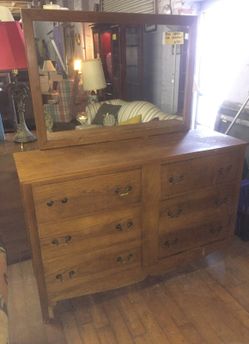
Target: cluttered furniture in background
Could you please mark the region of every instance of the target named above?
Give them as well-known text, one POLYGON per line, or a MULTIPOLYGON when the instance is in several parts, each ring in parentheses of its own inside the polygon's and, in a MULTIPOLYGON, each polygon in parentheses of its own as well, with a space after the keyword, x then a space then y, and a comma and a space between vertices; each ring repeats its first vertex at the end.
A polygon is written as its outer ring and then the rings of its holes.
MULTIPOLYGON (((121 287, 141 280, 150 275, 160 274, 180 264, 184 264, 228 244, 234 230, 245 146, 244 142, 215 132, 204 130, 190 130, 196 33, 196 18, 185 16, 99 13, 71 11, 48 11, 28 10, 23 12, 23 21, 28 44, 27 51, 33 103, 35 111, 40 150, 14 154, 32 250, 34 271, 38 284, 41 306, 44 319, 53 318, 53 310, 57 302, 65 299, 121 287), (63 23, 63 27, 83 28, 88 34, 76 42, 85 42, 86 56, 90 55, 93 49, 91 28, 101 25, 121 27, 129 37, 130 31, 124 28, 138 26, 145 47, 144 58, 138 61, 149 62, 157 82, 156 88, 151 81, 150 68, 142 77, 142 85, 151 85, 135 100, 128 97, 103 99, 99 89, 88 91, 88 99, 80 126, 88 130, 77 130, 77 126, 71 130, 48 131, 39 81, 37 58, 34 30, 35 25, 40 22, 63 23), (153 43, 158 48, 150 56, 148 48, 153 43), (156 62, 159 55, 164 57, 160 62, 160 73, 156 62), (184 80, 184 93, 180 92, 182 85, 180 79, 184 80), (165 82, 171 73, 170 83, 165 82), (172 85, 172 72, 175 76, 172 85), (95 104, 89 104, 94 98, 95 104)), ((84 85, 86 70, 82 69, 77 75, 84 85)), ((118 33, 113 38, 121 44, 118 33)), ((104 79, 98 73, 95 79, 104 79)), ((100 66, 99 61, 93 64, 100 66)))

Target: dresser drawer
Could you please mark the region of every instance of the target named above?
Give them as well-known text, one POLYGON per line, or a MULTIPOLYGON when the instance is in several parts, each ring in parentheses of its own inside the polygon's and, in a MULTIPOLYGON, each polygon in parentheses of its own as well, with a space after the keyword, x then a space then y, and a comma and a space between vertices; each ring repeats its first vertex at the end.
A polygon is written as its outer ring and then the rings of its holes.
POLYGON ((43 261, 73 253, 87 253, 96 250, 102 249, 123 242, 129 242, 135 240, 141 240, 141 212, 140 207, 136 206, 132 208, 115 210, 108 212, 101 212, 91 215, 83 217, 77 217, 61 221, 55 224, 53 223, 44 223, 39 225, 39 231, 41 250, 43 261))
POLYGON ((176 231, 161 233, 159 236, 159 258, 164 258, 168 256, 180 253, 196 247, 203 246, 209 243, 225 239, 231 231, 231 225, 227 223, 227 219, 215 219, 214 221, 205 224, 192 226, 193 227, 185 227, 185 229, 180 230, 176 231))
POLYGON ((238 177, 237 157, 238 153, 237 150, 223 154, 215 154, 211 156, 198 158, 175 163, 166 164, 162 166, 161 177, 162 190, 161 199, 164 199, 176 194, 196 190, 203 187, 233 180, 238 177))
POLYGON ((204 223, 211 218, 221 217, 221 216, 230 221, 231 216, 234 216, 234 212, 236 199, 236 190, 234 185, 229 185, 219 185, 214 188, 207 188, 187 194, 172 198, 162 201, 160 206, 159 227, 159 232, 163 233, 170 230, 170 231, 182 229, 195 223, 200 224, 204 223))
POLYGON ((139 242, 133 241, 128 244, 116 245, 107 249, 90 252, 86 254, 76 254, 74 253, 70 256, 66 255, 58 258, 49 260, 44 262, 44 268, 45 280, 50 300, 53 299, 56 293, 56 299, 65 298, 72 288, 76 290, 80 285, 84 289, 84 284, 88 285, 91 282, 97 286, 98 281, 111 275, 113 275, 113 288, 118 282, 115 277, 115 273, 117 274, 123 271, 132 270, 137 268, 141 269, 141 247, 139 242))
POLYGON ((141 174, 140 169, 126 172, 99 176, 72 180, 43 185, 39 185, 33 186, 33 193, 36 215, 38 223, 43 223, 53 221, 57 221, 60 219, 83 215, 106 209, 110 209, 124 205, 140 201, 141 193, 141 174))

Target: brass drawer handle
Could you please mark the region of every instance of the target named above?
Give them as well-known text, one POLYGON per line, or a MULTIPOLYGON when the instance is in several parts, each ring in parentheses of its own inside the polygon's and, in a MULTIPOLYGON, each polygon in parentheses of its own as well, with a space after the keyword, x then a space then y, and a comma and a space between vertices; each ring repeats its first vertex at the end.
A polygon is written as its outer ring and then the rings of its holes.
POLYGON ((63 275, 61 274, 57 274, 56 277, 56 279, 60 281, 61 282, 63 282, 63 275))
POLYGON ((125 230, 125 225, 127 229, 127 231, 128 231, 132 229, 133 225, 133 221, 127 221, 126 225, 125 223, 122 224, 120 223, 116 225, 116 229, 121 232, 121 231, 125 230))
POLYGON ((173 210, 168 210, 167 215, 168 213, 168 216, 172 218, 176 218, 179 217, 183 210, 182 208, 178 208, 173 210))
POLYGON ((127 187, 122 188, 118 187, 115 189, 115 193, 119 195, 120 197, 124 197, 128 196, 131 191, 132 191, 132 186, 130 185, 125 186, 127 187))
POLYGON ((210 233, 213 234, 218 234, 222 231, 223 227, 222 225, 217 225, 219 226, 212 226, 209 230, 210 233))
POLYGON ((227 204, 229 200, 229 197, 225 196, 227 197, 219 198, 221 199, 217 198, 215 201, 215 204, 216 206, 220 206, 224 204, 227 204))
POLYGON ((117 262, 119 263, 126 264, 133 261, 134 255, 135 254, 131 253, 126 256, 118 256, 116 259, 117 262))
POLYGON ((175 185, 173 184, 177 184, 183 181, 184 179, 184 175, 180 174, 182 175, 178 175, 169 177, 168 181, 170 182, 168 183, 175 185))
POLYGON ((176 238, 172 240, 166 240, 163 244, 163 246, 169 248, 170 247, 178 244, 178 238, 176 238))
POLYGON ((71 280, 75 275, 76 273, 74 270, 70 270, 72 271, 69 271, 68 275, 71 280))
POLYGON ((127 229, 130 230, 133 226, 133 221, 128 221, 127 224, 127 229))
POLYGON ((119 263, 123 263, 124 260, 122 256, 118 256, 116 259, 117 262, 119 263))
POLYGON ((61 244, 69 244, 72 240, 72 236, 70 235, 65 236, 63 239, 60 240, 56 238, 51 241, 52 245, 59 246, 61 244))
POLYGON ((219 173, 217 174, 221 177, 222 176, 226 176, 232 169, 232 165, 230 164, 227 166, 219 168, 217 172, 219 173))
POLYGON ((54 202, 55 201, 51 200, 46 203, 48 207, 49 207, 53 206, 54 202))
POLYGON ((63 203, 63 204, 68 202, 68 198, 67 197, 63 197, 65 198, 61 199, 61 203, 63 203))
POLYGON ((116 225, 116 229, 119 231, 122 231, 123 229, 122 224, 120 223, 116 225))
POLYGON ((58 246, 59 244, 59 240, 57 239, 53 239, 51 242, 53 245, 58 246))
POLYGON ((64 237, 65 243, 67 244, 71 242, 72 240, 72 236, 70 235, 68 235, 64 237))

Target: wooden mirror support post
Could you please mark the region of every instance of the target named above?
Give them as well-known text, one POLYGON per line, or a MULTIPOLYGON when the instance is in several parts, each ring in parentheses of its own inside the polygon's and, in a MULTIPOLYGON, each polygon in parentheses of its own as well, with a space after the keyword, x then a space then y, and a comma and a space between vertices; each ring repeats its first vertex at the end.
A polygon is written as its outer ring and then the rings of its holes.
MULTIPOLYGON (((62 300, 121 287, 143 280, 146 276, 160 274, 205 255, 229 244, 234 232, 242 169, 246 144, 242 141, 206 129, 190 130, 195 46, 196 18, 191 17, 58 11, 26 10, 23 15, 29 65, 29 71, 38 136, 41 150, 18 153, 14 156, 20 182, 26 221, 32 249, 34 271, 37 281, 44 320, 51 319, 55 305, 62 300), (60 132, 60 137, 55 135, 50 140, 46 129, 38 70, 33 25, 36 20, 58 22, 85 22, 98 24, 113 23, 112 29, 121 32, 121 25, 131 25, 135 23, 150 25, 173 25, 175 30, 182 25, 190 27, 186 62, 187 64, 184 95, 183 120, 168 121, 155 120, 139 124, 122 125, 112 128, 101 128, 60 132)), ((138 44, 138 40, 129 40, 132 49, 138 44)), ((113 44, 117 44, 114 31, 113 44)), ((131 34, 137 30, 127 30, 131 34)), ((154 31, 145 34, 153 35, 154 31)))

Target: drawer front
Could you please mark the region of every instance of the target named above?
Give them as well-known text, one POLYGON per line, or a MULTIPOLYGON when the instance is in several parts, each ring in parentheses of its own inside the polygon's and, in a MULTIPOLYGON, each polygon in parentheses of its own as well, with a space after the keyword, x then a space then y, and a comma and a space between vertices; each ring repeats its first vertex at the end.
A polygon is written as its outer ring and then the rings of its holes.
POLYGON ((216 241, 223 240, 228 236, 231 231, 231 225, 227 223, 227 221, 222 219, 218 219, 206 224, 198 225, 180 230, 171 232, 161 233, 159 237, 159 259, 164 258, 171 255, 178 254, 187 250, 211 243, 216 241))
POLYGON ((162 190, 161 199, 167 198, 171 195, 196 190, 203 187, 230 181, 238 177, 238 171, 236 163, 238 154, 236 150, 225 154, 219 154, 211 156, 174 163, 166 164, 162 166, 161 178, 162 190))
POLYGON ((139 202, 141 197, 141 174, 140 170, 134 170, 125 172, 86 178, 72 180, 53 184, 39 185, 33 186, 33 193, 36 215, 38 223, 43 223, 57 221, 60 219, 83 215, 106 209, 112 209, 112 208, 132 203, 139 202))
POLYGON ((67 292, 69 292, 73 289, 77 289, 78 285, 88 284, 91 282, 96 283, 100 280, 113 274, 113 288, 117 282, 115 278, 115 274, 123 271, 132 270, 137 268, 141 268, 141 247, 139 242, 134 241, 127 244, 116 245, 107 249, 91 252, 83 255, 74 253, 70 256, 66 255, 56 259, 52 259, 44 262, 45 281, 47 286, 47 290, 51 299, 55 293, 60 300, 60 294, 63 294, 63 298, 67 296, 67 292))
POLYGON ((234 186, 229 185, 220 185, 214 188, 208 188, 195 192, 172 198, 161 202, 160 208, 159 229, 159 233, 164 233, 170 230, 170 231, 183 229, 187 226, 191 226, 194 224, 201 224, 207 222, 211 218, 219 217, 223 216, 229 222, 234 215, 235 204, 236 200, 236 191, 234 186))
POLYGON ((41 247, 41 251, 43 260, 47 260, 58 257, 73 253, 87 253, 92 251, 101 249, 123 242, 137 240, 141 240, 141 212, 140 207, 136 206, 135 207, 126 209, 121 209, 110 212, 102 212, 92 215, 84 217, 78 217, 62 221, 55 224, 51 223, 47 223, 39 225, 39 232, 41 247))

